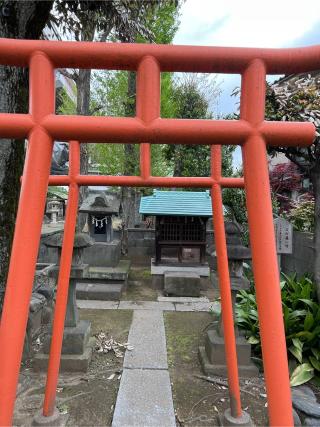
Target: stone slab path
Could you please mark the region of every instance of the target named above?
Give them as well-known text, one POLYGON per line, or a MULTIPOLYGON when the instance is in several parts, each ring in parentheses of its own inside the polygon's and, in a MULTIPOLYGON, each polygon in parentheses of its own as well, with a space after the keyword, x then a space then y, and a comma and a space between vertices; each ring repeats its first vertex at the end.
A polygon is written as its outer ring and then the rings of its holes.
POLYGON ((177 302, 175 297, 175 301, 119 301, 107 301, 85 300, 78 300, 77 303, 78 307, 84 309, 109 309, 113 310, 117 309, 138 310, 173 311, 200 312, 205 311, 209 311, 211 307, 219 306, 220 304, 217 302, 202 301, 190 302, 177 302))
POLYGON ((121 381, 116 403, 112 426, 116 427, 137 426, 156 426, 171 427, 175 426, 175 419, 172 395, 167 360, 166 341, 162 310, 145 309, 134 311, 132 324, 130 329, 128 341, 135 349, 131 351, 126 351, 121 381))
POLYGON ((168 369, 165 330, 164 326, 163 315, 161 311, 156 311, 136 310, 133 315, 133 319, 129 334, 128 341, 135 348, 131 351, 127 351, 125 355, 123 367, 130 369, 168 369))
POLYGON ((219 309, 220 302, 211 302, 205 297, 198 298, 182 297, 164 297, 159 295, 157 301, 111 301, 77 300, 78 308, 87 309, 118 310, 134 310, 128 341, 135 348, 131 351, 126 350, 123 366, 123 370, 112 423, 113 427, 143 427, 148 426, 175 427, 175 419, 170 378, 168 368, 165 330, 163 316, 163 311, 208 312, 211 308, 219 309))

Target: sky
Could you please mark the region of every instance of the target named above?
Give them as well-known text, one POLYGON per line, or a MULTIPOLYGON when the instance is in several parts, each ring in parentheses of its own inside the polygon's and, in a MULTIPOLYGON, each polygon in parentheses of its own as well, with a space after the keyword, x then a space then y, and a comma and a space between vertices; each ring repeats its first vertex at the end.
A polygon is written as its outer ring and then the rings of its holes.
MULTIPOLYGON (((186 0, 181 9, 180 26, 172 43, 186 45, 199 45, 241 47, 267 47, 271 48, 298 47, 320 44, 320 0, 271 0, 266 1, 258 0, 186 0)), ((240 85, 240 75, 218 75, 218 79, 222 93, 214 105, 215 113, 220 116, 238 111, 239 98, 231 96, 232 91, 240 85)), ((241 151, 237 149, 234 156, 233 163, 236 168, 241 166, 241 151)), ((276 78, 273 76, 268 80, 276 78)))
MULTIPOLYGON (((303 46, 315 44, 320 44, 320 0, 305 0, 301 2, 297 0, 269 0, 268 2, 260 0, 186 0, 181 10, 181 23, 174 40, 174 44, 222 46, 265 47, 275 48, 303 46)), ((232 90, 240 84, 240 76, 220 75, 219 79, 221 83, 222 94, 217 105, 217 114, 224 114, 231 113, 237 110, 237 99, 231 97, 232 90)))

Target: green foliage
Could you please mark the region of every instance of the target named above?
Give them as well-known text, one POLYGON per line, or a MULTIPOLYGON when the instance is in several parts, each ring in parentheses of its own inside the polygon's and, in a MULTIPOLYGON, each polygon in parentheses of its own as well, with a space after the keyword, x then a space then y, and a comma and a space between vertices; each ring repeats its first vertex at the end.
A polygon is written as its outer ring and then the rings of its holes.
POLYGON ((315 214, 314 216, 315 209, 315 205, 314 198, 310 200, 305 200, 294 202, 291 210, 287 213, 287 217, 293 225, 294 229, 301 231, 313 232, 314 228, 315 214))
MULTIPOLYGON (((288 353, 290 359, 291 371, 291 385, 298 385, 308 381, 314 377, 320 379, 320 307, 316 300, 316 289, 314 283, 306 276, 298 280, 295 276, 290 277, 283 274, 283 281, 281 281, 281 293, 284 323, 288 353)), ((253 285, 249 291, 239 291, 236 308, 236 320, 239 327, 245 331, 248 341, 253 345, 253 349, 256 355, 261 357, 260 329, 259 325, 256 300, 253 285)))
MULTIPOLYGON (((112 116, 122 117, 135 114, 135 96, 128 96, 129 73, 125 71, 97 71, 93 74, 91 111, 93 115, 112 116)), ((130 169, 134 173, 139 174, 139 145, 132 146, 132 154, 129 160, 123 144, 91 144, 90 156, 92 161, 99 164, 100 172, 104 174, 121 175, 127 172, 129 162, 133 163, 130 169)), ((173 2, 160 2, 157 8, 150 9, 146 16, 145 23, 145 27, 152 36, 153 41, 157 43, 170 43, 179 25, 178 17, 179 15, 179 3, 173 2)), ((174 103, 170 97, 172 82, 172 73, 163 73, 161 81, 161 111, 162 117, 173 117, 174 113, 174 103)), ((171 173, 172 169, 172 165, 166 161, 163 151, 163 146, 158 144, 151 146, 152 174, 156 176, 161 175, 165 176, 171 173)), ((136 37, 136 42, 145 43, 151 41, 140 32, 136 37)))
MULTIPOLYGON (((235 221, 239 224, 243 226, 247 225, 247 219, 246 202, 245 193, 244 189, 226 188, 222 190, 223 199, 223 203, 226 210, 225 215, 227 219, 231 221, 235 221)), ((239 177, 243 176, 242 174, 242 170, 239 170, 232 174, 235 177, 239 177)))
POLYGON ((98 36, 98 41, 105 41, 108 37, 112 36, 123 41, 132 41, 138 33, 151 41, 153 35, 147 25, 147 21, 151 13, 156 13, 157 9, 167 1, 159 0, 137 0, 133 1, 125 0, 92 1, 88 0, 57 0, 49 21, 48 26, 52 31, 57 32, 57 27, 62 32, 70 37, 71 32, 76 41, 92 40, 95 35, 98 36))
POLYGON ((64 88, 60 88, 57 90, 56 99, 56 110, 58 114, 69 115, 77 114, 76 113, 76 106, 75 102, 71 99, 64 88))
MULTIPOLYGON (((146 16, 146 21, 145 25, 146 27, 152 35, 152 39, 154 43, 161 44, 170 44, 172 41, 179 27, 180 23, 179 19, 181 2, 169 1, 163 1, 158 8, 151 9, 146 16)), ((147 42, 150 40, 142 35, 138 35, 136 41, 140 43, 147 42)))
MULTIPOLYGON (((207 76, 199 74, 187 74, 182 77, 177 76, 171 81, 172 85, 167 88, 171 90, 170 98, 172 101, 169 117, 174 117, 180 119, 212 119, 212 114, 209 110, 209 102, 220 94, 220 90, 215 80, 207 76)), ((169 145, 165 147, 165 155, 167 160, 173 163, 173 176, 198 177, 205 177, 210 175, 210 147, 206 145, 169 145)), ((230 153, 229 159, 224 164, 230 166, 232 162, 231 148, 223 150, 224 158, 230 153)))
POLYGON ((67 199, 68 197, 68 191, 65 187, 55 186, 50 186, 49 185, 47 194, 51 196, 58 196, 62 198, 67 199))

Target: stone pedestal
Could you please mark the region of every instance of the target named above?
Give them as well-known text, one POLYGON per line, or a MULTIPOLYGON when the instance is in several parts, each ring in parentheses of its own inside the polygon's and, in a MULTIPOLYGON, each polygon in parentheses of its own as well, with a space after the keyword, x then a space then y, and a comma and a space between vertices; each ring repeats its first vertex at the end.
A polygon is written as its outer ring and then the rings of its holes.
MULTIPOLYGON (((77 281, 81 279, 89 271, 89 266, 82 263, 82 248, 91 243, 87 241, 88 238, 84 237, 82 241, 78 234, 75 243, 78 246, 74 248, 73 261, 71 269, 68 296, 65 324, 62 347, 60 370, 72 372, 86 372, 92 357, 92 350, 94 343, 94 339, 90 339, 91 325, 89 321, 83 320, 79 320, 79 315, 76 300, 76 287, 77 281)), ((34 359, 33 368, 38 371, 47 369, 49 354, 50 350, 51 334, 44 339, 42 352, 37 354, 34 359)), ((57 278, 59 268, 58 266, 51 270, 53 275, 57 278)), ((59 250, 59 254, 61 251, 60 246, 56 245, 59 250)))
MULTIPOLYGON (((234 223, 226 223, 228 258, 230 277, 233 317, 235 319, 235 312, 236 296, 239 290, 250 288, 249 280, 243 275, 243 261, 251 258, 251 254, 249 249, 242 245, 238 228, 234 223)), ((215 375, 225 377, 227 376, 227 370, 225 352, 223 324, 222 326, 221 317, 217 329, 208 330, 206 334, 204 347, 199 347, 199 357, 204 372, 208 375, 215 375)), ((244 337, 240 335, 236 324, 235 331, 237 355, 238 367, 240 377, 249 377, 258 376, 259 370, 251 361, 251 346, 244 337)), ((218 286, 218 277, 213 280, 218 286)))
MULTIPOLYGON (((79 320, 79 316, 75 298, 76 284, 76 280, 71 278, 69 287, 68 300, 64 333, 63 338, 61 360, 60 370, 62 371, 86 372, 92 357, 92 348, 94 344, 94 339, 90 340, 91 322, 84 320, 79 320)), ((37 371, 46 370, 50 351, 51 334, 45 337, 43 345, 42 352, 37 354, 34 359, 33 368, 37 371)))
MULTIPOLYGON (((213 375, 221 377, 227 377, 227 370, 226 361, 224 340, 223 336, 220 336, 217 330, 208 330, 207 333, 204 347, 199 347, 199 356, 202 368, 206 375, 213 375)), ((251 361, 251 347, 244 337, 238 335, 236 338, 237 355, 238 363, 239 376, 245 378, 258 376, 258 369, 251 361)))

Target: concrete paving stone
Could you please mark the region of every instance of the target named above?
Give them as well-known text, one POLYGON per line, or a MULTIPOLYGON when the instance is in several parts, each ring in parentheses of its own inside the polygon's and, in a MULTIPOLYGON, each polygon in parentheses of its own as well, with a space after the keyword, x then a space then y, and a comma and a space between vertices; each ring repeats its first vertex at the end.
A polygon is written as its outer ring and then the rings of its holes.
POLYGON ((133 319, 130 330, 128 340, 129 344, 135 347, 132 351, 126 351, 124 361, 123 368, 138 369, 168 369, 165 332, 163 317, 162 311, 138 310, 133 313, 133 319))
POLYGON ((209 302, 193 302, 191 303, 175 303, 175 305, 176 311, 191 312, 209 312, 210 308, 213 304, 209 302))
POLYGON ((165 370, 154 370, 124 369, 122 376, 113 418, 112 427, 130 427, 134 426, 139 427, 145 426, 170 427, 175 427, 175 419, 171 389, 169 373, 165 370))
POLYGON ((175 296, 171 297, 167 297, 160 295, 159 295, 157 299, 159 302, 163 302, 182 303, 194 303, 205 302, 209 302, 209 299, 206 297, 179 297, 175 296))
POLYGON ((120 301, 119 308, 120 309, 144 310, 169 311, 174 311, 175 307, 173 303, 169 302, 146 301, 120 301))
POLYGON ((78 308, 83 309, 118 309, 119 303, 118 301, 107 301, 87 300, 77 300, 77 304, 78 308))

